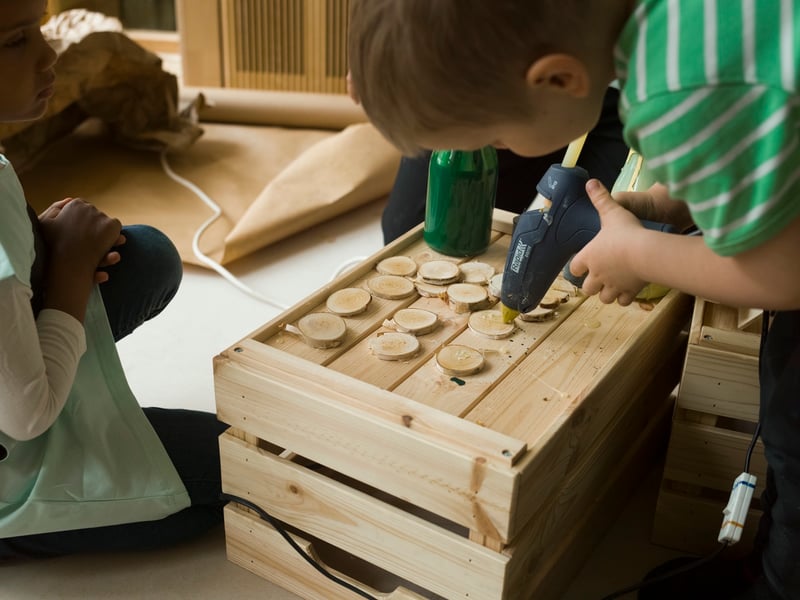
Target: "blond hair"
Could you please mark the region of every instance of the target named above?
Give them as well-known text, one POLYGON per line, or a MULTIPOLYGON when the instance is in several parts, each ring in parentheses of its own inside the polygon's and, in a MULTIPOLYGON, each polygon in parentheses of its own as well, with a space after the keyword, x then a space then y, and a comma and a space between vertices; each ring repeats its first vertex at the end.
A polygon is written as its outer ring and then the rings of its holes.
POLYGON ((502 118, 519 118, 529 114, 530 108, 525 100, 524 76, 529 65, 543 54, 560 50, 566 18, 573 1, 563 0, 351 0, 348 47, 350 69, 354 88, 370 120, 386 138, 406 154, 416 154, 420 149, 416 141, 421 134, 471 125, 492 125, 502 118))

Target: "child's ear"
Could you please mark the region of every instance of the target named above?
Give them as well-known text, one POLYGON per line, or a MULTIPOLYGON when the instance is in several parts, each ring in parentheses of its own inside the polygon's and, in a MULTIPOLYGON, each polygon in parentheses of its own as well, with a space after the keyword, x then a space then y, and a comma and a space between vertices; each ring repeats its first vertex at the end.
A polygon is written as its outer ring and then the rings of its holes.
POLYGON ((540 58, 530 65, 526 74, 527 85, 533 88, 549 88, 553 91, 564 93, 580 98, 585 97, 589 93, 591 86, 588 70, 584 63, 571 55, 563 54, 549 54, 540 58))

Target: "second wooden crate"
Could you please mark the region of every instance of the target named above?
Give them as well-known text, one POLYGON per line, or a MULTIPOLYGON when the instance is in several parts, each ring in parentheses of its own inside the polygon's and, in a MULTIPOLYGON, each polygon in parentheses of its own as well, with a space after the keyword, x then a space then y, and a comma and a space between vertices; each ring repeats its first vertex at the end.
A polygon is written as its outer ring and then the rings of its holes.
MULTIPOLYGON (((760 312, 733 308, 697 298, 695 303, 685 363, 681 380, 654 523, 653 542, 682 551, 703 554, 713 551, 718 545, 717 539, 725 507, 735 478, 743 471, 746 453, 758 420, 759 396, 758 363, 761 321, 760 312)), ((759 520, 758 497, 766 477, 766 465, 760 440, 753 453, 749 471, 759 479, 740 545, 734 546, 734 551, 744 553, 749 550, 759 520)))

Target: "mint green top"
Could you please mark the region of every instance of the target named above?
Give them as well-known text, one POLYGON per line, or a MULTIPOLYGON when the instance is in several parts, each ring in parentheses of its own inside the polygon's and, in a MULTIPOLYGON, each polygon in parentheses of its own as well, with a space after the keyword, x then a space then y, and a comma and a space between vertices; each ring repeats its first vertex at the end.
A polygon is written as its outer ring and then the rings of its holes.
MULTIPOLYGON (((99 291, 96 287, 90 299, 84 324, 87 348, 78 365, 76 377, 64 407, 47 431, 28 441, 17 441, 5 434, 0 422, 0 443, 8 453, 3 460, 0 452, 0 538, 40 533, 158 519, 189 506, 189 496, 159 439, 129 388, 118 355, 99 291)), ((21 188, 10 164, 0 155, 0 280, 15 278, 22 284, 29 285, 29 275, 34 256, 32 230, 21 188)), ((0 344, 0 361, 4 352, 14 352, 7 344, 0 344)), ((37 336, 34 327, 29 335, 37 336)))
POLYGON ((620 108, 627 143, 644 157, 652 175, 668 187, 673 197, 686 200, 708 246, 720 255, 734 255, 756 247, 771 238, 800 213, 800 169, 798 73, 800 62, 800 1, 791 0, 640 0, 617 42, 616 67, 621 90, 620 108))

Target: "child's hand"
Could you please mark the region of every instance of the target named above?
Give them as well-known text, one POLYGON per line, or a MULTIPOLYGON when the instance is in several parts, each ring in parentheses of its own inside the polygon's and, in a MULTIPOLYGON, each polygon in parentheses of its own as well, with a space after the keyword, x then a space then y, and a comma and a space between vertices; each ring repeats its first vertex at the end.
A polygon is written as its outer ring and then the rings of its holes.
POLYGON ((51 268, 65 269, 79 273, 92 273, 92 278, 95 283, 102 283, 108 279, 108 273, 96 269, 115 264, 120 261, 120 254, 112 249, 126 242, 121 232, 121 223, 116 219, 110 218, 90 204, 80 199, 66 198, 48 207, 39 217, 41 232, 48 246, 51 268))
POLYGON ((633 247, 630 242, 643 228, 636 216, 618 204, 603 185, 597 179, 591 179, 586 186, 587 193, 600 215, 601 229, 594 239, 571 260, 570 269, 573 275, 580 276, 589 271, 582 288, 587 295, 599 294, 600 300, 605 303, 612 303, 616 300, 619 304, 625 306, 631 303, 637 294, 647 283, 633 274, 627 265, 626 257, 633 247))
POLYGON ((656 183, 647 190, 640 192, 621 192, 615 193, 614 198, 616 202, 630 211, 640 219, 672 225, 682 232, 694 224, 687 203, 671 198, 666 187, 660 184, 656 183))

